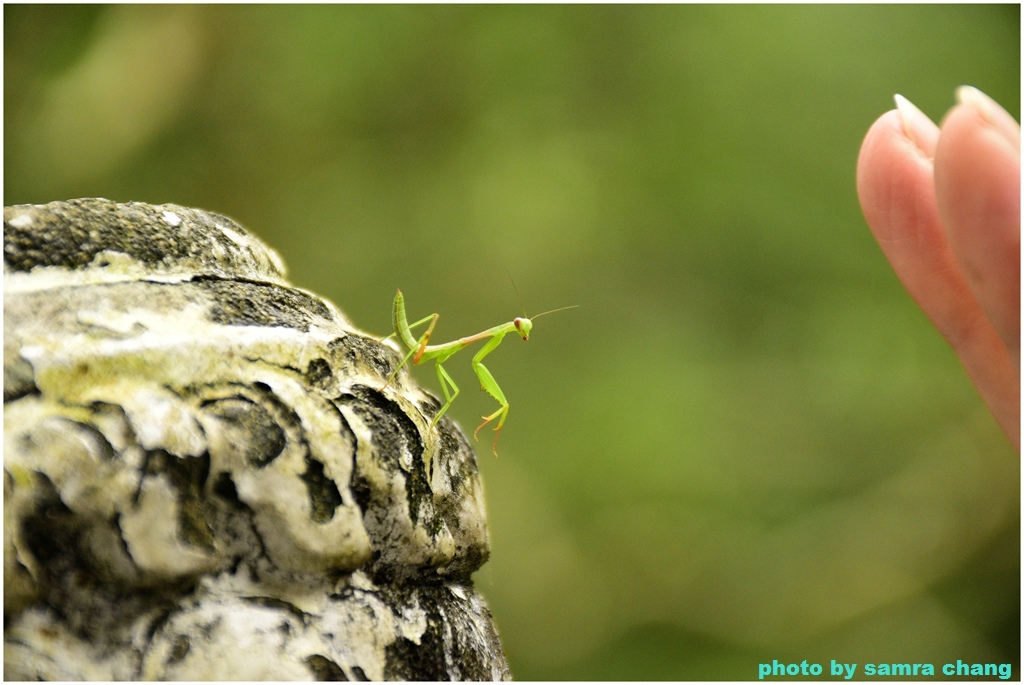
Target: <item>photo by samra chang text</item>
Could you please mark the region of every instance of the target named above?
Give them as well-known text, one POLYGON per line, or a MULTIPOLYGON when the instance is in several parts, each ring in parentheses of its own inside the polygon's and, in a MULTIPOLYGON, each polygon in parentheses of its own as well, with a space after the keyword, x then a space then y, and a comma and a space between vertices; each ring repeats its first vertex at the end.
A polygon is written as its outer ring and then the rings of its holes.
POLYGON ((805 660, 798 663, 787 663, 774 660, 770 663, 758 663, 758 679, 785 678, 792 678, 796 676, 851 679, 855 678, 930 677, 997 678, 1008 681, 1013 675, 1013 665, 1009 663, 971 663, 958 660, 936 665, 929 663, 845 663, 832 659, 827 666, 828 673, 822 664, 805 660))

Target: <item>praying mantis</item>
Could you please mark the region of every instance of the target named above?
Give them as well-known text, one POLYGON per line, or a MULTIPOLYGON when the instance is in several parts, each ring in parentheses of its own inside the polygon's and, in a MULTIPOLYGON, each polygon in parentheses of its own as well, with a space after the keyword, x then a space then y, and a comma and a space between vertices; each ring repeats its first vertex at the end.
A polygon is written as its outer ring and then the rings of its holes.
POLYGON ((446 400, 430 422, 428 430, 432 429, 450 407, 459 393, 459 389, 442 365, 447 359, 473 343, 483 340, 488 340, 472 359, 472 367, 480 382, 481 388, 493 397, 501 406, 490 415, 481 417, 483 421, 474 432, 474 439, 478 439, 478 433, 487 424, 498 418, 492 450, 496 458, 498 437, 508 415, 510 405, 500 387, 489 370, 482 363, 483 359, 500 345, 505 335, 514 331, 526 342, 529 338, 534 320, 544 315, 577 307, 573 305, 547 311, 530 318, 525 315, 475 334, 442 344, 428 345, 430 339, 440 315, 434 313, 412 324, 408 324, 403 293, 398 288, 393 305, 393 320, 395 332, 384 339, 396 337, 410 350, 388 378, 385 388, 410 358, 415 366, 431 359, 435 360, 436 373, 446 400), (412 329, 430 321, 425 331, 418 339, 413 335, 412 329))

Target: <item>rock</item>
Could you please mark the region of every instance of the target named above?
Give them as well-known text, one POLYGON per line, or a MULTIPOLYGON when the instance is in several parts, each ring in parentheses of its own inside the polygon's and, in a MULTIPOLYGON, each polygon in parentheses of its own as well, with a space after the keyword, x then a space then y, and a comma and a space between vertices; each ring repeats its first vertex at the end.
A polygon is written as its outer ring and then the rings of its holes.
POLYGON ((362 680, 367 679, 508 679, 509 672, 489 611, 470 579, 489 554, 481 478, 465 436, 447 419, 427 430, 439 403, 413 384, 404 371, 385 383, 401 357, 396 349, 354 328, 332 304, 288 284, 278 255, 226 216, 178 206, 87 199, 4 208, 4 574, 6 679, 362 680))

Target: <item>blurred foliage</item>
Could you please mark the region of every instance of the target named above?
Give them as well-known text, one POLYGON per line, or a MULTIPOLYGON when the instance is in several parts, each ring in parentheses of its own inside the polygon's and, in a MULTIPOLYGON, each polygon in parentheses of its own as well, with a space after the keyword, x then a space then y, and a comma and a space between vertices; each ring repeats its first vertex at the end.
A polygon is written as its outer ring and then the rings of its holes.
MULTIPOLYGON (((954 355, 902 290, 861 219, 854 187, 855 160, 863 134, 900 92, 938 121, 952 104, 954 87, 969 82, 1000 101, 1020 119, 1020 6, 130 6, 4 6, 5 204, 95 196, 203 207, 233 216, 282 251, 295 283, 335 300, 360 328, 385 335, 395 286, 404 288, 412 317, 442 312, 436 339, 451 339, 507 320, 521 310, 505 272, 513 274, 528 312, 579 303, 581 308, 540 320, 528 346, 510 339, 488 360, 512 405, 497 461, 481 441, 493 543, 492 559, 475 577, 492 605, 515 675, 522 679, 751 679, 760 660, 878 662, 1012 661, 1020 678, 1020 461, 989 416, 954 355)), ((465 391, 449 414, 471 429, 492 407, 460 355, 446 365, 465 391)), ((437 392, 429 369, 420 379, 437 392)))

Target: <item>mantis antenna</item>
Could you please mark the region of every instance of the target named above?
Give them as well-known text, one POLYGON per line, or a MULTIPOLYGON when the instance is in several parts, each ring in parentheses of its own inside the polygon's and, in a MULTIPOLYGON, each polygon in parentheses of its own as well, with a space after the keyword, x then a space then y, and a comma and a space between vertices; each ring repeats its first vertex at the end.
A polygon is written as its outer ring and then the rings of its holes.
POLYGON ((580 304, 565 306, 558 308, 546 311, 528 318, 532 321, 548 314, 566 310, 580 307, 580 304))

